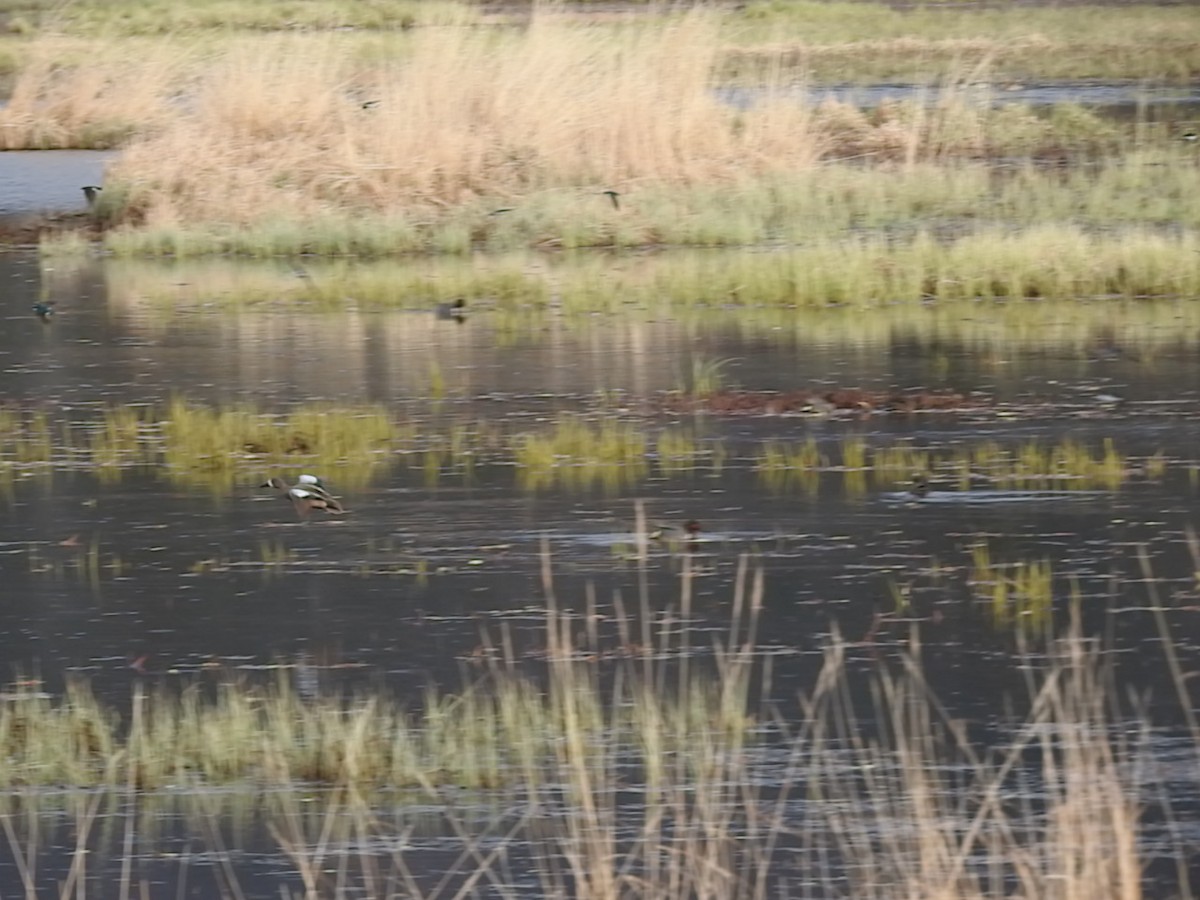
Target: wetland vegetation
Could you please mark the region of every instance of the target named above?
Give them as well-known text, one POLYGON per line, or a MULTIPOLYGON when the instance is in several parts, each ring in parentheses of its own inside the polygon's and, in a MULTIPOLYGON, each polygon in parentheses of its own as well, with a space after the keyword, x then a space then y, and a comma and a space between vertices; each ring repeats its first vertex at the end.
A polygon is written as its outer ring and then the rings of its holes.
MULTIPOLYGON (((418 706, 404 709, 374 692, 299 694, 299 669, 281 667, 275 687, 251 688, 218 672, 215 685, 136 692, 123 710, 106 705, 78 682, 58 701, 18 684, 0 703, 0 745, 5 755, 4 830, 27 884, 39 883, 39 847, 57 837, 75 848, 66 883, 84 891, 96 872, 81 863, 88 853, 115 853, 124 881, 184 884, 197 877, 191 855, 222 862, 222 896, 242 895, 232 852, 263 821, 309 896, 434 896, 438 885, 491 882, 498 896, 525 896, 530 887, 505 888, 508 865, 529 866, 537 889, 583 897, 650 896, 753 897, 799 880, 829 896, 895 897, 897 889, 957 898, 991 896, 1015 886, 1031 896, 1140 897, 1148 868, 1157 880, 1187 876, 1163 857, 1187 855, 1161 763, 1170 751, 1145 720, 1138 729, 1115 728, 1124 699, 1111 689, 1112 660, 1074 628, 1040 648, 1026 647, 1028 697, 997 721, 986 749, 972 727, 951 717, 925 678, 919 645, 863 680, 854 665, 874 644, 834 642, 797 713, 767 704, 757 647, 762 576, 740 582, 731 625, 714 644, 696 645, 671 622, 606 621, 589 602, 586 618, 558 609, 551 589, 541 644, 515 656, 511 634, 486 635, 460 693, 430 690, 418 706), (447 824, 457 861, 431 874, 421 862, 424 833, 435 833, 447 824), (64 812, 52 825, 29 815, 42 785, 83 787, 57 799, 64 812), (173 843, 168 813, 204 835, 185 853, 144 851, 173 843), (1030 780, 1040 785, 1037 803, 1008 799, 1030 780), (216 824, 222 817, 237 822, 231 838, 216 824), (230 781, 238 793, 204 793, 230 781), (624 795, 631 780, 639 786, 636 802, 624 795), (425 807, 424 823, 405 808, 425 807)), ((676 613, 684 622, 695 616, 686 569, 676 613)), ((997 571, 982 550, 976 560, 991 580, 997 571)), ((1182 759, 1194 761, 1195 745, 1183 747, 1182 759)))
MULTIPOLYGON (((114 253, 374 256, 486 249, 824 243, 843 270, 872 271, 871 262, 844 248, 883 228, 895 254, 920 253, 929 234, 1015 245, 1005 254, 1006 286, 1039 296, 1047 261, 1036 252, 1050 234, 1061 243, 1125 239, 1106 232, 1114 224, 1166 230, 1129 239, 1180 241, 1161 250, 1172 266, 1188 266, 1194 209, 1196 154, 1180 137, 1186 126, 1145 114, 1124 125, 1067 102, 1043 110, 998 100, 986 83, 993 68, 962 51, 955 67, 921 54, 932 92, 863 109, 842 99, 808 103, 786 45, 788 21, 825 29, 840 16, 855 33, 865 11, 853 4, 752 5, 746 9, 704 8, 591 22, 556 6, 538 11, 524 28, 434 26, 391 35, 364 24, 350 34, 302 27, 300 34, 258 34, 236 27, 218 41, 173 31, 157 37, 84 37, 65 33, 21 39, 22 59, 0 133, 8 148, 122 145, 90 218, 114 253), (762 57, 744 101, 721 96, 731 44, 762 57), (1041 168, 1046 160, 1068 164, 1066 174, 1041 168), (1098 162, 1101 175, 1075 166, 1098 162)), ((974 20, 979 34, 1007 34, 1000 11, 872 11, 884 33, 907 27, 959 34, 974 20)), ((1094 9, 1098 17, 1128 18, 1122 34, 1148 47, 1143 9, 1094 9)), ((1156 37, 1189 19, 1189 8, 1157 9, 1156 37)), ((866 33, 844 52, 878 61, 885 55, 866 33)), ((1112 272, 1075 282, 1083 295, 1110 291, 1112 272)), ((49 253, 82 249, 76 236, 49 241, 49 253)), ((1129 289, 1155 293, 1173 285, 1135 283, 1129 289)), ((966 249, 963 265, 989 267, 966 249)), ((1108 246, 1084 249, 1095 259, 1109 256, 1108 246)), ((1106 61, 1117 59, 1111 43, 1100 41, 1106 61)))
POLYGON ((1194 623, 1197 605, 1195 383, 1200 332, 1200 158, 1194 138, 1200 14, 1192 5, 1069 7, 754 1, 690 6, 441 2, 0 0, 0 148, 117 148, 100 192, 79 213, 50 221, 37 253, 0 256, 14 306, 0 335, 0 574, 12 596, 0 611, 0 654, 16 668, 0 699, 0 891, 75 897, 204 891, 224 897, 489 896, 764 898, 1192 897, 1198 809, 1194 623), (1072 101, 1026 102, 1026 81, 1136 78, 1143 92, 1123 117, 1072 101), (262 479, 319 472, 348 514, 300 520, 262 479))
MULTIPOLYGON (((735 451, 756 460, 758 474, 775 490, 818 484, 814 476, 832 471, 870 479, 875 488, 907 486, 916 475, 932 475, 949 489, 969 492, 984 482, 997 488, 1118 488, 1129 478, 1162 478, 1170 462, 1161 454, 1136 459, 1121 453, 1111 438, 1093 447, 1069 438, 1056 442, 1029 440, 1010 446, 986 440, 957 448, 922 447, 910 440, 868 447, 860 436, 848 433, 834 446, 811 437, 800 443, 730 441, 710 432, 702 419, 688 425, 607 409, 604 397, 591 413, 562 415, 552 424, 536 428, 449 416, 443 424, 416 410, 407 418, 392 417, 382 407, 306 408, 284 416, 245 405, 217 410, 176 400, 162 408, 107 407, 93 422, 52 419, 45 411, 0 410, 0 481, 10 493, 17 478, 51 477, 55 470, 84 469, 104 480, 119 480, 123 473, 159 472, 183 486, 223 494, 236 484, 246 485, 277 469, 323 471, 347 488, 364 487, 389 467, 405 466, 422 471, 432 484, 448 477, 470 483, 478 466, 515 470, 518 484, 530 491, 553 486, 585 493, 592 487, 641 484, 653 471, 660 478, 689 477, 700 471, 719 478, 724 461, 735 451)), ((847 410, 826 409, 809 413, 820 422, 833 415, 850 422, 872 412, 856 405, 847 410)))

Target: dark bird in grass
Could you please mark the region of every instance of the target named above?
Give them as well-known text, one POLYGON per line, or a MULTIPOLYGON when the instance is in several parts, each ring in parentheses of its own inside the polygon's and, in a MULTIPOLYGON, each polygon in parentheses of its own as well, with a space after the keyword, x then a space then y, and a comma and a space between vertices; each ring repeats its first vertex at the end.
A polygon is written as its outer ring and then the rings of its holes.
POLYGON ((102 191, 102 187, 93 185, 86 185, 81 188, 84 194, 88 206, 91 207, 96 203, 98 194, 102 191))
POLYGON ((371 99, 362 102, 360 105, 361 109, 367 110, 375 108, 379 106, 382 101, 378 99, 371 99))
POLYGON ((1182 134, 1181 139, 1185 141, 1194 143, 1200 140, 1200 136, 1195 129, 1190 129, 1182 134))
POLYGON ((467 312, 465 299, 460 297, 450 302, 444 303, 439 303, 436 308, 436 317, 441 320, 452 320, 461 323, 465 320, 467 312))
POLYGON ((55 305, 53 301, 47 301, 43 302, 39 301, 32 305, 32 310, 39 319, 43 322, 49 322, 54 314, 54 307, 55 305))
POLYGON ((618 210, 620 209, 619 197, 620 195, 617 191, 609 189, 601 192, 604 195, 608 196, 614 208, 618 210))
POLYGON ((324 487, 316 476, 301 475, 298 485, 290 485, 281 477, 273 477, 259 486, 263 488, 270 487, 283 493, 292 503, 298 515, 305 520, 313 510, 319 510, 331 514, 341 514, 346 511, 341 505, 324 487))
POLYGON ((500 207, 490 211, 487 215, 490 217, 492 217, 513 211, 516 208, 512 207, 500 207))

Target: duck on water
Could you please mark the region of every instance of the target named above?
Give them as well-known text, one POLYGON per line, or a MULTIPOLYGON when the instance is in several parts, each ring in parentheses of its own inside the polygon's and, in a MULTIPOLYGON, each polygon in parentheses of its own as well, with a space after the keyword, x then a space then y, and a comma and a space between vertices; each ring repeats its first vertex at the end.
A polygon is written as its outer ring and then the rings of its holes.
POLYGON ((270 478, 259 487, 264 488, 272 488, 281 492, 291 501, 296 512, 302 519, 306 519, 315 509, 330 514, 340 515, 347 512, 340 503, 326 488, 319 477, 307 474, 300 474, 297 485, 292 485, 282 478, 277 476, 270 478))

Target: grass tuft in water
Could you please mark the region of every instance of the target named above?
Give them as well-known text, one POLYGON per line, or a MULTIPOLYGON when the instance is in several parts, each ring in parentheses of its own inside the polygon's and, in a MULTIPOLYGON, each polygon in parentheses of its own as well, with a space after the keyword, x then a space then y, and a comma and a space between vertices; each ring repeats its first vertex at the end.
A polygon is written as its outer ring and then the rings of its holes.
POLYGON ((593 424, 573 418, 562 418, 547 432, 531 432, 515 436, 513 446, 519 481, 526 489, 537 490, 560 486, 584 490, 598 488, 610 491, 639 482, 647 472, 647 436, 631 424, 612 418, 593 424))

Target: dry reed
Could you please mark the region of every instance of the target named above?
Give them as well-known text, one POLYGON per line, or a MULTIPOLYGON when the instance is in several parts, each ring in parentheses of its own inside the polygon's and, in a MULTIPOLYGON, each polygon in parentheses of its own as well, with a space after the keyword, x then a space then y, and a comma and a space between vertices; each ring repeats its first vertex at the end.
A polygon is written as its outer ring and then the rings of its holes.
MULTIPOLYGON (((138 693, 125 745, 112 739, 112 716, 76 692, 57 710, 32 695, 8 708, 0 732, 34 746, 45 765, 83 756, 85 765, 57 776, 101 781, 121 794, 123 823, 99 841, 93 834, 100 792, 74 804, 74 858, 104 846, 119 860, 123 896, 154 858, 129 840, 156 804, 139 786, 152 771, 176 783, 244 776, 270 789, 262 813, 278 850, 293 861, 293 882, 309 897, 466 895, 483 883, 498 897, 567 896, 598 900, 635 897, 749 900, 773 895, 958 900, 1003 896, 1140 900, 1146 852, 1177 854, 1179 894, 1188 897, 1186 839, 1165 790, 1172 770, 1155 767, 1156 734, 1115 688, 1112 655, 1082 634, 1074 615, 1061 639, 1022 658, 1029 693, 1024 714, 990 724, 986 740, 947 710, 926 681, 918 640, 893 665, 880 664, 864 684, 856 673, 863 647, 836 642, 793 713, 757 707, 758 638, 763 579, 741 560, 727 632, 714 642, 693 646, 686 626, 694 617, 691 574, 685 557, 679 596, 666 617, 654 617, 647 592, 633 616, 617 597, 615 635, 603 633, 594 597, 577 612, 558 607, 546 561, 547 610, 542 687, 524 678, 509 633, 485 639, 485 676, 460 697, 428 696, 421 716, 402 715, 385 696, 280 700, 228 691, 213 705, 188 692, 182 702, 138 693), (407 808, 415 804, 432 816, 450 859, 431 865, 407 808), (477 806, 441 789, 448 775, 497 799, 477 806), (374 794, 381 781, 413 786, 406 794, 374 794), (615 638, 639 652, 614 656, 600 651, 615 638), (1165 830, 1143 820, 1148 805, 1167 817, 1165 830), (330 788, 315 795, 306 778, 328 778, 330 788)), ((0 808, 0 820, 28 891, 40 882, 38 798, 28 792, 0 808)), ((237 867, 223 833, 220 797, 199 795, 190 816, 201 825, 206 862, 218 861, 228 881, 221 895, 238 896, 237 867)), ((1188 696, 1172 648, 1168 649, 1181 699, 1188 696)))
POLYGON ((556 185, 623 189, 642 180, 692 182, 809 165, 821 150, 803 106, 767 104, 741 114, 709 92, 717 45, 714 19, 697 13, 662 27, 632 29, 617 36, 591 29, 536 22, 521 35, 501 38, 487 32, 450 30, 418 34, 406 55, 364 75, 331 38, 265 38, 209 65, 195 87, 194 100, 162 132, 133 143, 110 173, 150 224, 208 221, 240 224, 313 215, 331 209, 388 210, 461 203, 481 194, 503 196, 556 185), (348 85, 379 103, 366 110, 347 93, 348 85))

